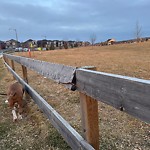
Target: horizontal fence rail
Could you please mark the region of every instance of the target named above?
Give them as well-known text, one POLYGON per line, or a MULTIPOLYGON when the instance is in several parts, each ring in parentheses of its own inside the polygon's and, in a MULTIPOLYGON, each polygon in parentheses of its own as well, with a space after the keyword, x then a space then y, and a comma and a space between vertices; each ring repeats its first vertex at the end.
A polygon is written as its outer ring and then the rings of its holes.
POLYGON ((74 79, 74 76, 76 68, 75 67, 67 66, 60 64, 56 64, 43 61, 31 59, 32 58, 28 58, 17 56, 12 55, 8 54, 3 54, 5 58, 6 57, 32 70, 33 70, 42 75, 59 83, 65 84, 69 89, 71 89, 73 88, 72 83, 74 79))
POLYGON ((52 124, 64 138, 70 147, 75 150, 81 149, 86 150, 94 150, 94 148, 83 139, 80 135, 80 134, 75 131, 68 123, 68 122, 63 119, 48 103, 33 89, 21 78, 15 73, 7 63, 5 63, 5 64, 9 70, 18 81, 19 82, 23 85, 24 88, 34 101, 39 107, 47 117, 50 121, 52 124))
POLYGON ((118 75, 111 74, 100 72, 83 69, 77 69, 76 72, 76 80, 77 90, 88 95, 89 96, 99 101, 101 101, 114 107, 122 111, 124 111, 131 115, 144 121, 148 123, 150 123, 150 80, 146 80, 134 78, 118 75))

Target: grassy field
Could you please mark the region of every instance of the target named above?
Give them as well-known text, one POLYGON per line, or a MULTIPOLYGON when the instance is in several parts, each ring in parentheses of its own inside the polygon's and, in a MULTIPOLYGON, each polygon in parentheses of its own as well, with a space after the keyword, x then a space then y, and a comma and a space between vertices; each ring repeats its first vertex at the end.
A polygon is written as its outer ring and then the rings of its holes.
MULTIPOLYGON (((150 42, 144 42, 146 43, 116 45, 100 47, 88 47, 64 50, 47 51, 39 52, 32 52, 32 58, 57 63, 78 67, 85 66, 96 66, 98 71, 106 72, 141 78, 150 80, 150 42)), ((28 102, 25 112, 25 115, 23 120, 16 123, 12 123, 12 118, 10 110, 4 102, 6 100, 6 96, 0 94, 0 150, 25 149, 60 150, 66 150, 70 148, 64 141, 55 129, 50 124, 37 107, 32 101, 28 102)), ((149 150, 150 146, 150 129, 149 125, 111 107, 99 102, 99 117, 100 139, 100 150, 149 150)), ((29 70, 28 69, 29 84, 38 91, 38 93, 44 97, 50 105, 56 109, 80 134, 81 132, 81 126, 80 111, 79 96, 78 92, 73 92, 66 89, 62 86, 51 81, 29 70)), ((4 67, 0 59, 0 93, 6 93, 7 86, 12 82, 14 82, 12 77, 4 67)), ((15 63, 17 72, 21 77, 21 67, 15 63)), ((17 53, 17 55, 28 57, 28 53, 17 53)))

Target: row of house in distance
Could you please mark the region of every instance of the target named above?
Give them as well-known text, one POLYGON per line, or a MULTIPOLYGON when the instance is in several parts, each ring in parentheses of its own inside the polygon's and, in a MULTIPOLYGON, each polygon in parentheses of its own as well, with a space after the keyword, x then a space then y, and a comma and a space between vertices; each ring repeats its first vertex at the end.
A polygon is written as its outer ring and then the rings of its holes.
MULTIPOLYGON (((86 46, 90 46, 91 44, 90 42, 86 41, 87 42, 79 41, 72 41, 54 40, 45 40, 47 39, 41 40, 34 40, 30 39, 24 42, 21 42, 21 43, 13 39, 6 41, 0 41, 0 50, 3 49, 14 49, 22 51, 23 50, 27 51, 30 47, 31 50, 47 50, 64 49, 73 48, 77 47, 86 46)), ((144 37, 144 38, 137 39, 133 39, 121 41, 116 41, 114 38, 110 39, 107 40, 103 42, 95 43, 94 46, 103 46, 117 44, 131 43, 142 42, 150 40, 150 37, 144 37)))
POLYGON ((47 39, 41 40, 36 40, 38 41, 30 39, 24 42, 19 42, 13 39, 7 41, 3 42, 5 41, 0 41, 0 49, 26 49, 31 48, 33 50, 48 50, 61 49, 65 49, 77 47, 84 46, 89 46, 90 44, 89 42, 75 41, 66 41, 60 40, 62 41, 58 40, 45 40, 47 39))
POLYGON ((99 43, 97 43, 94 45, 100 46, 104 46, 117 44, 121 44, 132 43, 136 43, 148 41, 150 40, 150 37, 143 37, 145 38, 136 39, 132 39, 120 41, 116 41, 114 38, 110 39, 107 40, 107 41, 99 43))

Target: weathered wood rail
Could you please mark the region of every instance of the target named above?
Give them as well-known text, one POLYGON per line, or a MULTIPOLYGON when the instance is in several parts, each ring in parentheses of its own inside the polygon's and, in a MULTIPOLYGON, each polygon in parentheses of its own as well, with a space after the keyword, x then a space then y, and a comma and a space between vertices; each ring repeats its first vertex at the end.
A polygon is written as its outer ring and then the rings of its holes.
POLYGON ((105 73, 91 70, 86 70, 90 68, 78 68, 67 66, 50 63, 46 62, 23 57, 16 56, 8 54, 3 55, 5 62, 5 64, 9 70, 18 81, 24 86, 26 91, 49 119, 53 125, 64 138, 71 147, 73 149, 88 149, 90 150, 95 149, 99 149, 99 144, 98 113, 98 106, 97 102, 101 101, 129 114, 145 122, 150 123, 150 80, 146 80, 124 76, 105 73), (81 112, 82 124, 83 138, 54 110, 54 109, 26 83, 28 81, 27 76, 27 68, 31 69, 55 81, 66 85, 69 89, 73 90, 77 90, 80 92, 81 112), (23 72, 23 76, 24 80, 19 77, 15 71, 15 67, 13 61, 14 61, 22 65, 23 72), (10 59, 12 68, 9 65, 8 59, 10 59))
POLYGON ((101 101, 114 107, 131 115, 144 121, 148 123, 150 123, 150 80, 146 80, 135 78, 124 76, 105 73, 82 69, 77 69, 76 72, 76 80, 77 90, 90 96, 99 101, 101 101))

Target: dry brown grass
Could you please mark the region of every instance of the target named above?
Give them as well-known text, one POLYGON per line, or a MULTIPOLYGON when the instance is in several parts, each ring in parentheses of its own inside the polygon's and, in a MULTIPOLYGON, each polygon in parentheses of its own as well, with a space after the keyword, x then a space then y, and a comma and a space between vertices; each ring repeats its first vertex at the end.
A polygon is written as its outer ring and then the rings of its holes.
MULTIPOLYGON (((150 77, 148 73, 150 70, 150 58, 149 60, 150 52, 150 42, 145 42, 147 43, 138 43, 117 45, 98 47, 94 47, 92 50, 92 47, 79 48, 75 49, 61 50, 50 51, 40 52, 36 52, 32 53, 33 58, 52 62, 57 63, 74 66, 80 67, 81 66, 85 66, 89 65, 96 66, 99 71, 106 72, 110 72, 112 73, 125 75, 138 77, 141 78, 150 79, 150 77)), ((20 55, 27 56, 28 56, 27 52, 20 55)))
MULTIPOLYGON (((147 43, 117 45, 101 47, 94 47, 93 49, 90 47, 72 49, 64 50, 60 50, 39 52, 33 52, 32 55, 33 58, 51 62, 80 67, 81 66, 96 66, 99 71, 112 73, 147 79, 150 79, 150 43, 146 42, 147 43)), ((150 146, 150 134, 149 125, 115 109, 99 102, 99 109, 100 143, 101 141, 100 148, 103 150, 111 150, 109 149, 118 150, 149 150, 150 146)), ((62 86, 42 77, 31 71, 28 71, 30 85, 35 89, 69 122, 72 126, 76 128, 78 132, 81 132, 80 109, 79 101, 79 97, 77 92, 72 92, 66 89, 62 86)), ((16 128, 17 135, 18 137, 18 132, 22 131, 23 133, 21 137, 26 134, 27 138, 21 139, 22 143, 28 141, 28 149, 37 145, 38 148, 43 149, 71 149, 64 145, 57 132, 52 128, 33 102, 28 103, 30 109, 27 116, 27 119, 19 123, 20 127, 18 131, 16 128), (42 138, 44 142, 40 143, 42 138), (27 131, 29 127, 30 132, 27 131), (33 136, 39 136, 36 138, 33 136), (49 144, 47 144, 49 140, 49 144)), ((8 85, 11 79, 10 75, 6 75, 1 82, 1 87, 6 88, 5 84, 8 85)), ((2 118, 0 118, 5 123, 12 119, 8 114, 2 118)), ((4 116, 6 109, 8 112, 8 107, 1 107, 3 113, 0 117, 4 116)), ((16 64, 17 71, 21 76, 21 67, 16 64)), ((27 53, 18 53, 18 55, 27 56, 27 53)), ((8 139, 10 140, 6 132, 5 140, 8 139)), ((4 143, 3 139, 0 143, 4 143)), ((1 100, 5 99, 0 97, 1 100)))

